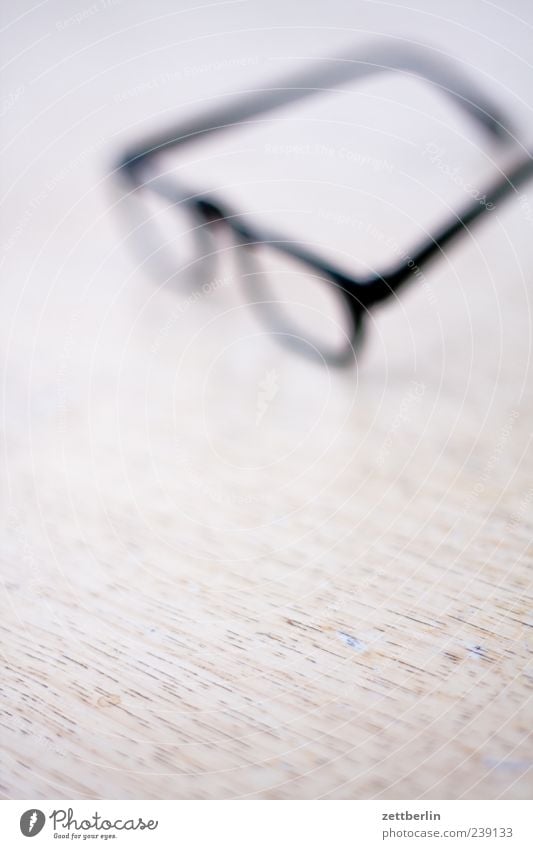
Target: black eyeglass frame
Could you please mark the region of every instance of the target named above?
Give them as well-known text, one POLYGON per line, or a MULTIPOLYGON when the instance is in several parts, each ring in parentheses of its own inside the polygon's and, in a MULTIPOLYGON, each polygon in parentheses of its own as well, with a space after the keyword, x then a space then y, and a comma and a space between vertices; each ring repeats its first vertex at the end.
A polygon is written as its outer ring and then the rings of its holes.
POLYGON ((421 267, 439 255, 448 244, 497 203, 517 190, 520 185, 533 176, 533 156, 521 149, 513 166, 504 175, 500 174, 482 194, 484 203, 475 200, 461 209, 433 234, 411 251, 393 268, 364 277, 350 275, 320 257, 296 240, 261 230, 244 220, 244 216, 230 209, 212 193, 196 193, 167 177, 151 178, 149 165, 160 153, 200 140, 207 135, 245 124, 259 116, 313 95, 377 73, 396 71, 429 81, 459 106, 496 142, 506 144, 513 140, 510 124, 498 108, 493 104, 451 63, 440 56, 438 62, 430 49, 403 45, 393 47, 383 44, 327 60, 277 85, 248 92, 209 112, 203 117, 177 126, 174 131, 153 137, 126 152, 120 159, 117 171, 132 189, 153 191, 172 203, 182 204, 198 219, 199 227, 223 222, 231 231, 238 244, 249 247, 265 244, 305 264, 316 274, 338 288, 344 300, 350 320, 349 346, 342 353, 332 353, 326 358, 334 365, 345 365, 353 356, 354 348, 361 342, 364 316, 369 309, 389 298, 408 282, 416 278, 421 267))

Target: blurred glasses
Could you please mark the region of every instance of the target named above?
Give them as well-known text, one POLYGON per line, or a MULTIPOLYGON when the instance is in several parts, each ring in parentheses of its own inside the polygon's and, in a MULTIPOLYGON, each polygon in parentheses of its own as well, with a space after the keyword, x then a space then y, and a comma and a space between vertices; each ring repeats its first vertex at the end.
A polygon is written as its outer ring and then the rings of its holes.
POLYGON ((239 272, 246 286, 248 301, 278 341, 298 353, 339 366, 351 362, 362 339, 364 320, 370 308, 394 295, 405 283, 418 279, 422 265, 441 254, 444 247, 502 199, 516 191, 523 182, 533 176, 533 157, 517 143, 513 166, 485 189, 483 205, 476 199, 449 218, 438 231, 404 254, 402 260, 394 267, 364 278, 350 275, 318 256, 308 245, 284 235, 265 231, 249 221, 249 216, 230 208, 216 193, 196 192, 158 169, 162 154, 236 126, 250 119, 340 85, 378 73, 396 71, 428 80, 479 124, 496 143, 507 146, 513 138, 509 124, 491 102, 451 64, 426 49, 377 45, 366 50, 335 57, 278 84, 248 93, 194 121, 184 123, 168 133, 150 138, 124 153, 116 172, 126 184, 128 201, 137 212, 136 241, 153 270, 165 280, 193 281, 214 279, 225 245, 234 245, 239 272))

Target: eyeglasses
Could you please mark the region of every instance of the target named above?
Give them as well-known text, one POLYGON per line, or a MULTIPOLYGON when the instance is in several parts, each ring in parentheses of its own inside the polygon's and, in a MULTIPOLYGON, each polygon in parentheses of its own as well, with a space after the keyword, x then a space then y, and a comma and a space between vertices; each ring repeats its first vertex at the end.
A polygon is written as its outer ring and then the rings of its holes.
POLYGON ((162 153, 200 141, 205 137, 241 125, 273 110, 377 73, 396 71, 427 80, 448 97, 494 140, 503 146, 513 139, 509 124, 499 110, 452 64, 435 59, 428 49, 379 45, 357 54, 350 53, 331 59, 283 82, 249 93, 163 135, 154 136, 122 155, 117 171, 126 182, 129 197, 139 199, 144 206, 143 234, 151 240, 150 256, 158 262, 177 271, 213 273, 213 266, 220 253, 220 245, 229 236, 236 247, 240 273, 247 284, 250 302, 278 340, 298 352, 337 365, 349 364, 362 340, 365 317, 374 306, 393 296, 402 286, 419 278, 421 269, 475 221, 533 176, 533 157, 518 144, 514 162, 505 175, 500 174, 482 194, 484 202, 474 201, 459 210, 431 236, 410 251, 403 252, 401 261, 392 268, 364 277, 352 276, 321 258, 299 240, 262 230, 211 192, 196 192, 165 174, 158 174, 155 164, 162 153))

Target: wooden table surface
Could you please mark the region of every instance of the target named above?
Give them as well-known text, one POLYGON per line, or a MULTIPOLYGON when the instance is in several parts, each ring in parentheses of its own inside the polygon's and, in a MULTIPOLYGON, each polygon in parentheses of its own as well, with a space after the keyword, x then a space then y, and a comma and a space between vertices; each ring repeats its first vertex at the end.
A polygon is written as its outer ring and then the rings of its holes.
MULTIPOLYGON (((116 4, 84 16, 69 4, 50 5, 11 26, 5 217, 0 345, 2 353, 2 644, 0 793, 7 798, 528 798, 533 791, 533 658, 531 568, 533 557, 531 298, 533 279, 533 190, 525 189, 452 248, 402 300, 375 313, 365 351, 352 368, 340 371, 309 363, 276 346, 248 310, 231 262, 207 295, 150 280, 131 251, 108 173, 113 156, 125 142, 172 118, 177 101, 192 113, 201 100, 271 75, 290 56, 334 52, 351 29, 376 27, 378 9, 362 11, 357 23, 333 3, 331 51, 323 46, 324 18, 311 10, 309 30, 294 49, 298 14, 275 21, 254 3, 178 15, 161 3, 161 21, 141 25, 116 4)), ((429 94, 420 109, 437 115, 407 147, 386 135, 351 159, 356 184, 412 185, 413 199, 393 199, 396 224, 376 201, 374 231, 359 225, 347 247, 350 259, 373 241, 379 258, 395 247, 382 231, 405 245, 431 212, 435 220, 465 195, 422 154, 442 131, 449 157, 482 178, 492 167, 470 125, 429 94)), ((420 38, 470 51, 497 99, 507 85, 511 111, 529 85, 519 20, 484 16, 479 40, 453 6, 440 38, 435 22, 410 13, 420 38), (499 56, 503 82, 494 81, 499 56)), ((299 152, 307 197, 293 200, 291 154, 254 141, 246 152, 284 169, 279 188, 291 200, 282 214, 313 218, 325 245, 339 230, 339 191, 325 191, 322 167, 346 169, 345 154, 327 158, 322 147, 299 152)), ((235 192, 242 152, 231 139, 235 155, 223 178, 235 192)), ((396 8, 389 31, 403 33, 409 23, 396 8)), ((250 187, 259 172, 247 164, 242 181, 250 187)), ((388 88, 376 89, 376 122, 388 88)), ((408 114, 398 137, 407 138, 412 125, 408 114)), ((216 173, 216 158, 195 165, 216 173)), ((267 197, 261 211, 277 212, 267 197)))

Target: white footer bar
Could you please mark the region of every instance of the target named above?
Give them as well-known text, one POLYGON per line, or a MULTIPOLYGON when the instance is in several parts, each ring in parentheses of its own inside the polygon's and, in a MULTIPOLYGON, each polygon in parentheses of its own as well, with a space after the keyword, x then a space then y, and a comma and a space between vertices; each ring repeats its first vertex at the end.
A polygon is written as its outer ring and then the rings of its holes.
POLYGON ((331 847, 338 849, 370 849, 374 847, 453 848, 533 849, 533 803, 525 801, 231 801, 107 800, 103 801, 53 800, 0 801, 0 823, 1 845, 9 848, 22 846, 45 847, 70 845, 126 847, 187 847, 217 849, 325 849, 331 847))

